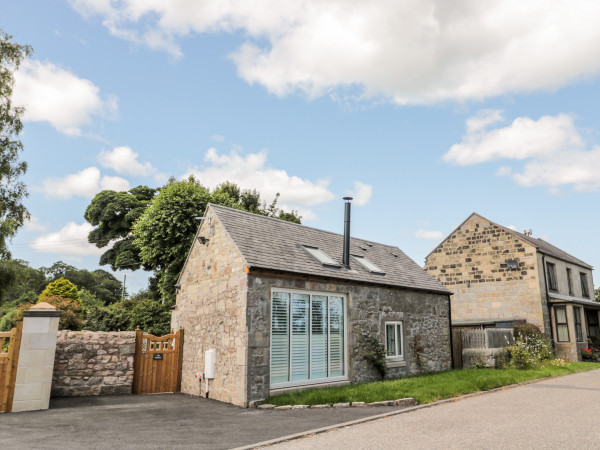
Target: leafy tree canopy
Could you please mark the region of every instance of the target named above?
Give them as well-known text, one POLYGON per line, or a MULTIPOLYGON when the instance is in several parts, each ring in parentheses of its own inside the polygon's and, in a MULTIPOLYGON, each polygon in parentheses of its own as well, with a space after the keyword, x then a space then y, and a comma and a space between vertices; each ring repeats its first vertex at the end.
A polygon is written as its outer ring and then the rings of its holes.
POLYGON ((102 269, 98 269, 91 271, 76 268, 61 261, 58 261, 48 268, 41 268, 48 282, 54 281, 62 277, 70 281, 80 289, 85 289, 89 291, 93 294, 105 304, 113 303, 120 300, 122 296, 122 283, 110 273, 102 269))
POLYGON ((156 190, 145 186, 138 186, 126 192, 117 192, 110 190, 103 191, 97 194, 85 211, 84 218, 96 228, 89 233, 88 240, 99 248, 107 247, 110 242, 114 242, 113 246, 101 256, 100 265, 110 265, 113 270, 125 269, 138 270, 141 265, 138 248, 133 245, 133 238, 131 234, 132 225, 140 216, 148 206, 151 200, 156 195, 156 190))
POLYGON ((174 287, 199 223, 194 217, 202 216, 209 202, 298 223, 301 219, 295 211, 287 212, 280 210, 277 206, 279 195, 267 206, 256 190, 243 190, 234 183, 226 181, 212 191, 201 185, 194 177, 178 182, 173 178, 164 186, 155 190, 144 186, 139 186, 127 192, 103 191, 96 195, 86 210, 85 217, 94 227, 87 240, 101 248, 113 242, 113 246, 100 257, 100 265, 109 264, 113 270, 122 269, 136 270, 141 267, 156 272, 147 293, 148 297, 174 299, 174 287))
MULTIPOLYGON (((27 164, 19 159, 19 154, 23 148, 22 142, 16 138, 21 132, 23 127, 21 119, 24 108, 12 105, 12 98, 14 83, 14 73, 26 57, 32 53, 32 48, 27 45, 22 45, 12 42, 12 37, 0 30, 0 258, 9 259, 10 253, 7 247, 7 240, 13 237, 17 231, 29 218, 29 214, 22 201, 27 195, 26 185, 18 179, 26 172, 27 164)), ((0 278, 10 276, 5 268, 0 268, 0 278)))
POLYGON ((77 288, 73 283, 66 279, 62 277, 50 283, 49 283, 39 296, 39 302, 44 302, 48 298, 54 297, 58 297, 75 301, 79 303, 80 300, 79 295, 77 288))
POLYGON ((35 302, 39 294, 48 283, 42 271, 30 267, 26 261, 20 260, 7 260, 5 261, 0 261, 0 304, 7 303, 12 303, 19 304, 27 302, 35 302), (2 276, 2 274, 10 274, 8 277, 2 276))

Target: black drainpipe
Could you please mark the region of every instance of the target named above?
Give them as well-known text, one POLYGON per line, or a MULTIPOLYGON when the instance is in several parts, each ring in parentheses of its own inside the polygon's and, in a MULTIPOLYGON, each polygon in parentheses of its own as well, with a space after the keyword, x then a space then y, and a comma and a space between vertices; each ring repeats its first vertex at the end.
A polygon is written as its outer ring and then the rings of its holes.
POLYGON ((452 328, 451 307, 451 295, 448 295, 448 318, 449 322, 450 340, 451 365, 451 369, 455 369, 454 364, 453 343, 453 333, 452 328))
POLYGON ((553 347, 555 348, 554 336, 552 324, 552 318, 550 305, 549 298, 546 271, 545 254, 542 254, 542 259, 544 279, 545 293, 547 305, 549 322, 550 333, 550 337, 552 344, 553 347))
POLYGON ((345 202, 344 223, 344 232, 343 253, 342 264, 347 268, 349 268, 350 250, 350 233, 351 205, 352 197, 344 197, 345 202))

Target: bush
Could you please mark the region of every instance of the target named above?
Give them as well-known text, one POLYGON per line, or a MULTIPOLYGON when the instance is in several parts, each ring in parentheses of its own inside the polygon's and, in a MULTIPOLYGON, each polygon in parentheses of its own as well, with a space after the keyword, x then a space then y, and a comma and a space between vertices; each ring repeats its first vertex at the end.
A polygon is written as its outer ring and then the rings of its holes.
MULTIPOLYGON (((43 301, 52 305, 61 312, 59 323, 59 330, 66 330, 77 331, 82 329, 84 325, 81 306, 78 301, 68 298, 64 298, 56 296, 45 297, 43 301)), ((30 308, 33 305, 29 305, 30 308)))
POLYGON ((385 379, 387 372, 387 363, 386 359, 387 353, 384 345, 376 338, 372 336, 368 335, 364 335, 363 338, 365 342, 367 349, 364 358, 376 369, 383 379, 385 379))
POLYGON ((49 283, 39 296, 38 299, 39 302, 48 302, 46 298, 55 297, 59 297, 64 299, 68 299, 79 302, 80 300, 79 294, 76 286, 68 280, 62 277, 50 283, 49 283))
POLYGON ((532 324, 525 323, 518 324, 513 327, 515 334, 515 341, 513 345, 507 348, 510 354, 511 361, 510 365, 519 369, 530 369, 539 366, 540 362, 548 360, 554 359, 554 355, 551 343, 544 336, 539 327, 532 324))

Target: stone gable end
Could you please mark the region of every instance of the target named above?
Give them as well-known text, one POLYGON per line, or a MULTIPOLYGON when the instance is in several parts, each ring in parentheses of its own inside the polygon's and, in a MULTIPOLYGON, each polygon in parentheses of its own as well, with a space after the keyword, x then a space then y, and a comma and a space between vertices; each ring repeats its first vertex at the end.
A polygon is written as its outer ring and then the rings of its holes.
POLYGON ((452 299, 452 323, 498 320, 524 319, 543 328, 544 320, 536 248, 527 242, 510 233, 501 227, 474 213, 428 256, 424 269, 434 276, 448 288, 454 292, 452 299), (510 270, 507 265, 507 260, 517 260, 517 269, 510 270))
POLYGON ((215 371, 215 379, 209 381, 210 397, 222 401, 239 405, 246 405, 247 341, 246 310, 247 276, 244 270, 244 260, 227 232, 209 207, 204 216, 211 217, 210 232, 208 219, 202 222, 198 235, 209 239, 204 245, 195 239, 179 281, 180 288, 177 297, 176 307, 173 312, 172 323, 173 330, 184 329, 184 338, 181 391, 193 395, 205 395, 205 382, 200 383, 195 377, 196 372, 204 372, 205 350, 214 349, 216 358, 215 371))

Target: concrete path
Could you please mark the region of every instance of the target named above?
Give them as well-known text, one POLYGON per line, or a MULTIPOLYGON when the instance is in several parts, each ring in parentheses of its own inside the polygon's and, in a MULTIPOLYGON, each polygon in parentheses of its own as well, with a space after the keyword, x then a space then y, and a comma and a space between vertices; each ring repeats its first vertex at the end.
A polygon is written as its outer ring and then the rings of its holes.
POLYGON ((319 434, 269 447, 275 449, 372 449, 400 448, 420 449, 511 448, 562 449, 600 449, 600 369, 560 378, 556 378, 515 388, 472 397, 319 434))
POLYGON ((352 408, 311 410, 268 410, 246 409, 207 399, 175 394, 160 394, 156 395, 142 395, 64 398, 52 399, 51 409, 46 411, 0 414, 0 450, 9 449, 119 449, 226 449, 243 446, 291 434, 387 412, 398 411, 397 407, 352 408))

